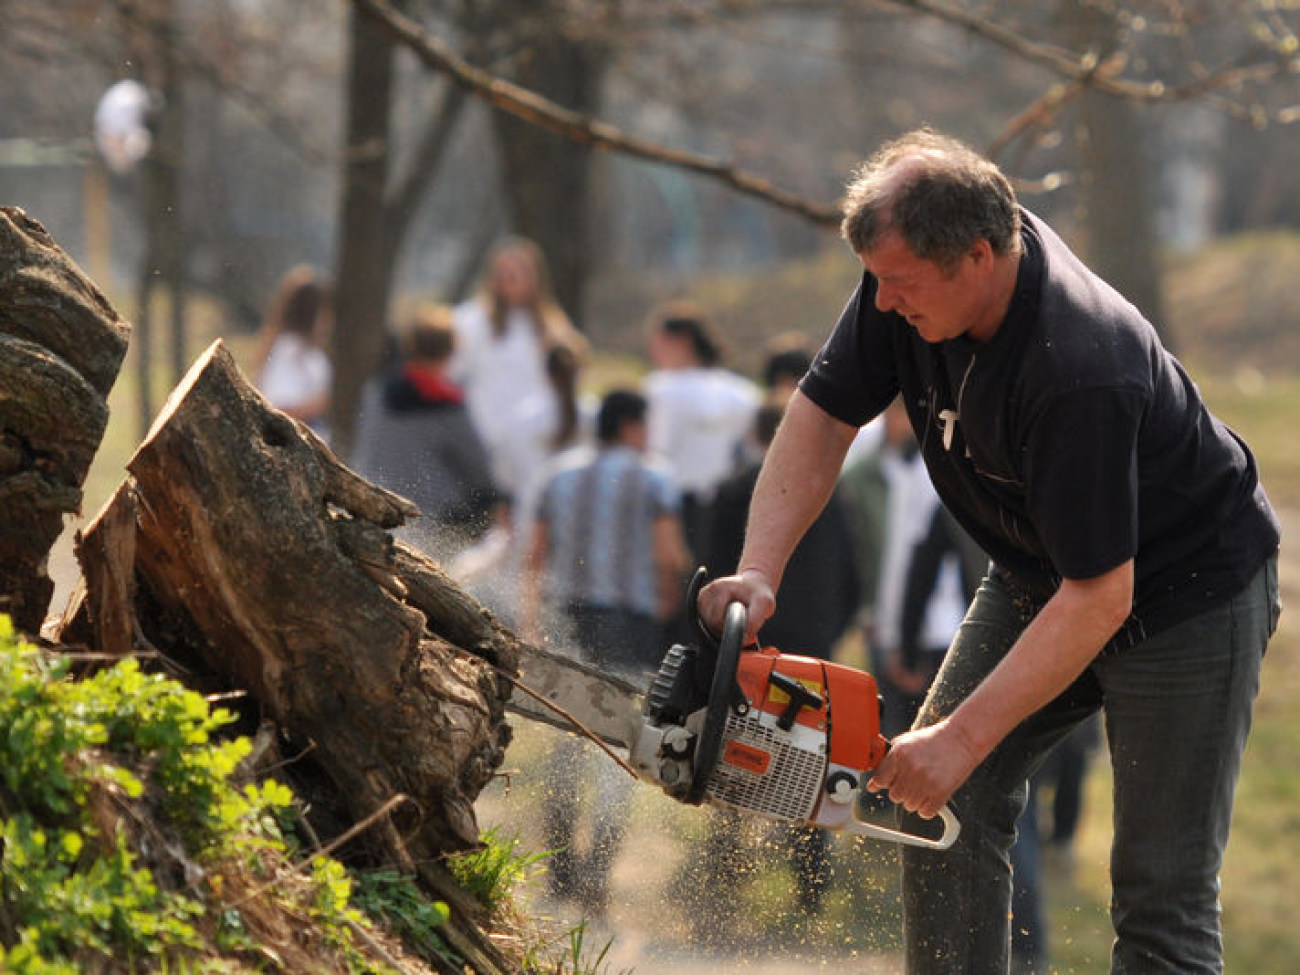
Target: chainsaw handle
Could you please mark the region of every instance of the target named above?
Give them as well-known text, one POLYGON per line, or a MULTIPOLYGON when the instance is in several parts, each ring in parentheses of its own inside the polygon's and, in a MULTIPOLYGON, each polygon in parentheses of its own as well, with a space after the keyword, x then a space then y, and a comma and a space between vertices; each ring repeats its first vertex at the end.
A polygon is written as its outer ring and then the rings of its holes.
POLYGON ((703 801, 708 781, 720 757, 728 713, 737 699, 736 676, 748 621, 747 611, 743 603, 736 601, 727 605, 722 632, 717 644, 717 654, 703 726, 695 746, 694 772, 684 800, 694 805, 703 801))
POLYGON ((843 827, 844 831, 865 837, 936 850, 945 850, 952 846, 959 836, 961 831, 960 823, 950 806, 946 804, 939 810, 937 815, 944 827, 941 835, 934 839, 899 829, 872 824, 857 818, 856 814, 851 815, 843 827))

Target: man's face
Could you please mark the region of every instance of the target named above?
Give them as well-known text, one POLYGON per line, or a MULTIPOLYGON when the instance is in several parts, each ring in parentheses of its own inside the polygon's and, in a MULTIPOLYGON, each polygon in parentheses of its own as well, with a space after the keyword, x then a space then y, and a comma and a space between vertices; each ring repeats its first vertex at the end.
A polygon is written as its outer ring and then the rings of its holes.
POLYGON ((957 337, 970 331, 977 339, 987 310, 987 272, 993 254, 985 242, 980 242, 951 269, 944 269, 937 264, 917 257, 897 232, 886 232, 872 250, 858 255, 864 268, 877 279, 876 307, 883 312, 893 311, 904 317, 925 342, 936 343, 957 337))

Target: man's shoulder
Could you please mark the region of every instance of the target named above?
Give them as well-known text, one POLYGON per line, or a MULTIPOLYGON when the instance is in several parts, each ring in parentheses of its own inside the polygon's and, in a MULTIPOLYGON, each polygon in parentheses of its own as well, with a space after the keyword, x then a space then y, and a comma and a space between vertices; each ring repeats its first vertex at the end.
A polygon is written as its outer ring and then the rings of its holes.
POLYGON ((1146 387, 1152 372, 1151 363, 1164 352, 1155 328, 1136 307, 1091 269, 1041 220, 1026 214, 1036 244, 1041 248, 1042 276, 1033 330, 1035 340, 1022 347, 1034 365, 1034 375, 1054 393, 1123 386, 1146 387))

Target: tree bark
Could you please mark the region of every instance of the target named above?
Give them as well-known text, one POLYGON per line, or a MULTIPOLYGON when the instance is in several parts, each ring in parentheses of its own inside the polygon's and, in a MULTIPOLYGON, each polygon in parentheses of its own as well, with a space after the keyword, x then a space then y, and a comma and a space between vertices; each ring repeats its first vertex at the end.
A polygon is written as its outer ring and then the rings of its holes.
POLYGON ((63 515, 80 511, 83 483, 108 422, 107 396, 125 356, 130 329, 105 298, 37 222, 15 208, 0 208, 0 611, 10 614, 18 630, 38 634, 54 589, 46 567, 48 552, 63 530, 63 515))
MULTIPOLYGON (((1147 132, 1132 103, 1090 87, 1078 99, 1081 187, 1086 256, 1091 267, 1130 301, 1154 324, 1167 348, 1176 349, 1176 342, 1165 318, 1156 227, 1153 182, 1144 153, 1147 132)), ((1071 0, 1060 8, 1068 40, 1077 49, 1094 51, 1104 58, 1115 48, 1114 21, 1089 3, 1071 0)))
MULTIPOLYGON (((581 328, 589 255, 590 172, 592 155, 587 147, 505 112, 493 113, 503 170, 502 187, 510 206, 517 232, 536 241, 546 256, 557 300, 581 328)), ((564 28, 565 13, 552 8, 549 0, 531 0, 523 6, 535 23, 546 25, 546 29, 525 46, 517 60, 516 81, 520 86, 543 95, 586 119, 596 115, 609 54, 598 41, 568 37, 564 28)))
POLYGON ((338 250, 334 261, 335 299, 335 322, 331 349, 335 367, 330 413, 333 442, 341 455, 348 456, 352 446, 357 408, 364 385, 382 361, 389 309, 392 259, 384 207, 391 153, 390 113, 395 53, 389 38, 369 19, 354 9, 349 18, 349 63, 347 89, 347 113, 338 250))
POLYGON ((503 717, 520 650, 514 637, 420 553, 395 545, 388 531, 416 513, 412 504, 347 470, 309 429, 272 409, 242 375, 225 347, 217 341, 192 367, 128 465, 131 478, 111 503, 135 511, 133 542, 121 540, 122 517, 105 512, 78 542, 79 552, 134 553, 131 569, 107 556, 88 568, 83 606, 71 614, 93 643, 120 646, 126 631, 119 613, 105 611, 116 593, 152 610, 137 616, 141 638, 166 656, 199 657, 210 671, 254 696, 262 712, 294 740, 313 745, 313 760, 328 777, 354 822, 400 794, 412 800, 399 808, 380 844, 393 862, 406 863, 479 844, 473 803, 502 760, 511 732, 503 717), (175 649, 179 633, 194 645, 175 649))

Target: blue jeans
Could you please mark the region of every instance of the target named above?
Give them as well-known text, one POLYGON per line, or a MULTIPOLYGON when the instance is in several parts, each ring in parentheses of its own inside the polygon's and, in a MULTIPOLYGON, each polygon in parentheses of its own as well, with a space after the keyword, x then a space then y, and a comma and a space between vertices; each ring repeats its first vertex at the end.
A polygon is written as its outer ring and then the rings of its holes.
MULTIPOLYGON (((1052 746, 1101 706, 1114 776, 1114 832, 1111 858, 1113 945, 1111 973, 1206 973, 1222 971, 1218 876, 1228 835, 1236 782, 1258 687, 1261 658, 1278 619, 1277 564, 1274 556, 1239 594, 1126 650, 1102 652, 1071 687, 1016 728, 975 771, 951 800, 963 828, 958 842, 946 852, 903 848, 903 901, 908 971, 917 975, 1008 972, 1011 878, 1008 852, 1015 837, 1015 823, 1027 799, 1027 782, 1052 746)), ((952 711, 1010 649, 1038 607, 992 576, 981 585, 918 718, 918 725, 933 723, 952 711)))

